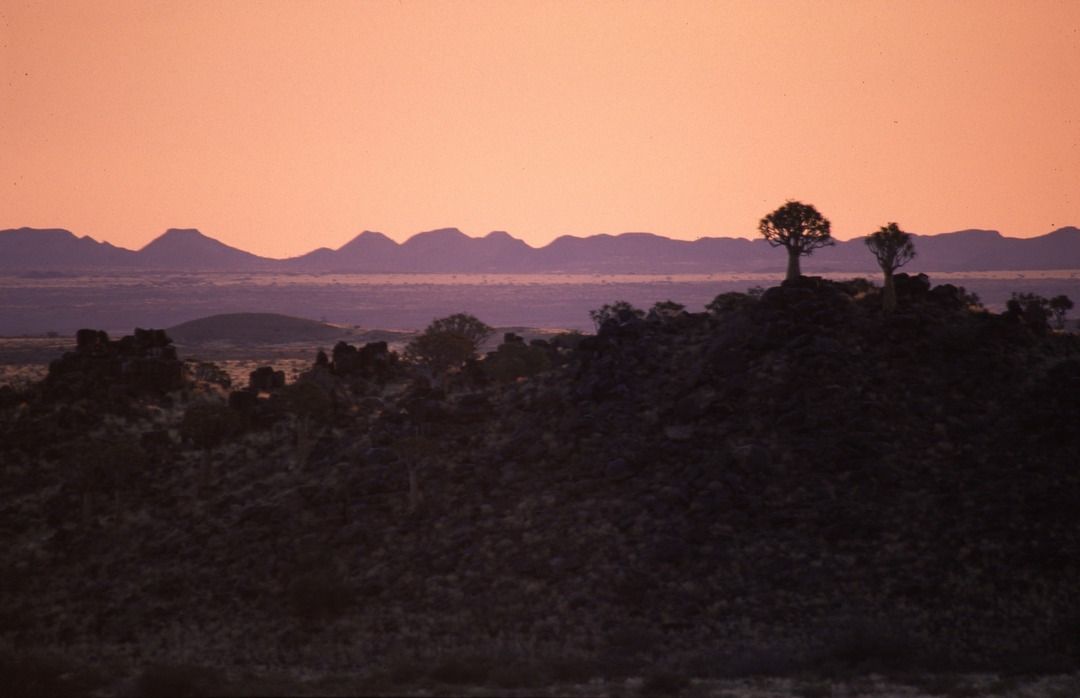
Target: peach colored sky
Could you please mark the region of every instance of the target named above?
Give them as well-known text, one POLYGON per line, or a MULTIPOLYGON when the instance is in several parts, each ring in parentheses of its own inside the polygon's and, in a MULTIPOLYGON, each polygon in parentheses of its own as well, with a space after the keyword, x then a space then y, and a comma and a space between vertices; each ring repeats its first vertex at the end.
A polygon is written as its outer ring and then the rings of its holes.
POLYGON ((420 230, 453 225, 474 236, 501 228, 538 246, 561 234, 643 231, 690 239, 710 235, 754 236, 758 219, 791 197, 813 203, 831 220, 837 238, 862 235, 893 219, 909 231, 931 233, 970 227, 995 228, 1010 236, 1031 236, 1080 222, 1080 2, 1031 0, 772 2, 554 2, 543 0, 361 2, 0 0, 0 227, 61 227, 136 249, 169 227, 195 227, 232 245, 270 256, 295 255, 323 245, 338 247, 366 227, 402 240, 420 230))

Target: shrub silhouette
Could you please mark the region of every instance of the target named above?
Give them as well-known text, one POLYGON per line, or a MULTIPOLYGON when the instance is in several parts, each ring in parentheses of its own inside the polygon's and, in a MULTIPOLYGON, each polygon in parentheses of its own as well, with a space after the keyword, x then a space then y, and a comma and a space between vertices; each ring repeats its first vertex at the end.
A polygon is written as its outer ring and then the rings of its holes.
POLYGON ((1050 301, 1044 297, 1033 293, 1018 293, 1014 292, 1006 305, 1006 316, 1020 322, 1035 334, 1040 335, 1046 334, 1049 329, 1050 301))
POLYGON ((733 292, 725 292, 719 294, 705 306, 708 311, 714 315, 720 315, 724 313, 735 311, 752 305, 758 301, 758 297, 749 293, 733 292))
POLYGON ((598 331, 606 321, 612 320, 622 323, 645 317, 645 312, 626 301, 621 300, 610 304, 605 304, 601 308, 589 311, 589 315, 598 331))
POLYGON ((504 339, 495 352, 489 353, 483 363, 484 370, 493 380, 507 382, 523 377, 530 377, 551 368, 551 362, 547 351, 541 346, 527 345, 523 338, 513 333, 505 333, 504 339))
POLYGON ((201 402, 190 405, 185 412, 180 425, 180 434, 203 452, 203 458, 199 473, 199 487, 203 489, 209 486, 212 477, 213 451, 230 437, 240 432, 243 426, 242 418, 239 413, 222 403, 214 402, 201 402))
POLYGON ((1054 322, 1054 327, 1059 330, 1065 329, 1065 317, 1068 311, 1074 307, 1073 301, 1068 297, 1064 295, 1058 295, 1048 301, 1048 307, 1053 318, 1054 322))
POLYGON ((896 309, 897 299, 894 278, 894 272, 915 257, 914 243, 910 234, 901 230, 895 222, 891 222, 865 238, 866 244, 875 257, 884 275, 883 307, 886 312, 891 312, 896 309))
POLYGON ((444 374, 450 370, 459 367, 469 359, 475 358, 480 344, 490 336, 493 329, 472 315, 461 313, 434 320, 422 333, 411 341, 405 348, 405 358, 416 365, 426 368, 436 375, 444 374))
POLYGON ((107 439, 87 437, 76 441, 72 447, 73 460, 80 465, 78 477, 81 498, 83 526, 87 526, 98 512, 97 503, 101 495, 112 495, 114 515, 119 516, 121 512, 121 493, 141 476, 149 462, 148 456, 136 439, 124 436, 113 436, 107 439))
POLYGON ((801 276, 800 265, 800 256, 812 254, 814 249, 835 244, 830 233, 831 223, 819 213, 814 206, 791 200, 759 221, 759 231, 772 247, 784 246, 789 256, 786 277, 787 282, 796 280, 801 276))
POLYGON ((295 417, 296 460, 299 468, 305 468, 316 443, 323 432, 323 425, 332 418, 334 405, 332 396, 314 382, 304 381, 286 386, 281 392, 281 397, 287 409, 295 417))
POLYGON ((224 675, 216 669, 189 664, 153 664, 143 669, 135 682, 135 694, 150 698, 184 696, 208 696, 221 694, 221 689, 224 683, 224 675))
POLYGON ((217 447, 240 430, 241 424, 239 416, 225 404, 217 402, 200 402, 190 405, 185 412, 180 425, 180 433, 196 447, 208 451, 217 447))
POLYGON ((652 307, 647 314, 647 318, 651 320, 663 320, 677 317, 685 311, 685 305, 669 300, 656 302, 652 307))

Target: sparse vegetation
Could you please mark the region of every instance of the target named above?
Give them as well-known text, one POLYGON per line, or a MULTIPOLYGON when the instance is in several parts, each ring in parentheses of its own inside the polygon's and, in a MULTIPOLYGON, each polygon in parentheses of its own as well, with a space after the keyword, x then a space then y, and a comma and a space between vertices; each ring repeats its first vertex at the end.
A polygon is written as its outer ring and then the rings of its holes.
MULTIPOLYGON (((593 311, 600 331, 529 342, 514 332, 483 359, 476 355, 490 328, 469 316, 431 325, 429 334, 462 337, 471 348, 440 365, 449 379, 430 385, 431 363, 401 363, 384 342, 334 346, 289 385, 271 368, 228 398, 210 370, 164 393, 153 355, 144 356, 139 381, 120 392, 99 389, 126 344, 85 332, 83 352, 60 362, 48 381, 0 399, 0 521, 9 545, 0 546, 0 632, 34 650, 60 648, 82 663, 109 656, 128 663, 109 681, 149 695, 239 691, 208 666, 248 675, 270 656, 287 689, 442 693, 527 691, 570 683, 650 695, 719 695, 734 677, 759 676, 760 686, 813 696, 855 680, 871 695, 882 675, 958 676, 951 693, 988 688, 958 671, 1023 665, 1040 675, 1077 668, 1080 572, 1067 559, 1080 545, 1075 504, 1080 337, 1032 322, 1051 302, 1020 294, 1006 313, 972 312, 965 289, 898 272, 894 278, 901 311, 886 317, 869 282, 803 277, 756 294, 719 294, 703 315, 663 302, 646 315, 623 301, 593 311), (93 493, 88 516, 79 517, 85 491, 93 493), (101 504, 120 495, 117 517, 101 504)), ((54 687, 57 677, 26 662, 35 685, 54 687)), ((141 340, 165 356, 166 339, 151 333, 141 340)))

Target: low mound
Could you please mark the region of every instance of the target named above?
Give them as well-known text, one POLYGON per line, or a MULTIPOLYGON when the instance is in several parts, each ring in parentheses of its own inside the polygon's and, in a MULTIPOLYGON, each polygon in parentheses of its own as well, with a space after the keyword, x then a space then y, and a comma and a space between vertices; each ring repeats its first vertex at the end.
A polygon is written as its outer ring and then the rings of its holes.
POLYGON ((343 336, 346 332, 341 328, 312 320, 271 313, 234 313, 216 315, 187 322, 167 329, 167 334, 180 344, 195 344, 215 341, 250 344, 272 344, 309 341, 324 341, 343 336))

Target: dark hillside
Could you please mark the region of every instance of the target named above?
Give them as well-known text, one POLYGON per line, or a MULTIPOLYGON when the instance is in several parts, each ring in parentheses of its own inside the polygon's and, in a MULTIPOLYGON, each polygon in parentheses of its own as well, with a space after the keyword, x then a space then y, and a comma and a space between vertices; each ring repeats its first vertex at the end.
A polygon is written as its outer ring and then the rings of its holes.
POLYGON ((300 383, 280 388, 266 375, 262 398, 237 392, 228 409, 211 373, 162 398, 149 387, 72 397, 54 385, 90 359, 72 359, 31 394, 0 393, 0 527, 10 544, 0 550, 3 641, 55 650, 85 661, 106 658, 130 673, 157 662, 282 672, 352 672, 381 687, 414 680, 515 686, 664 670, 684 676, 961 669, 1076 670, 1080 665, 1080 435, 1080 342, 1021 317, 973 311, 962 289, 899 275, 899 312, 883 315, 877 290, 864 282, 833 283, 810 278, 754 296, 725 294, 710 314, 611 318, 595 336, 533 345, 555 368, 526 380, 501 382, 493 357, 472 365, 442 388, 427 387, 384 346, 339 347, 300 383))
POLYGON ((168 335, 180 344, 192 344, 217 341, 253 344, 264 343, 332 340, 346 335, 346 329, 311 320, 272 313, 232 313, 216 315, 186 322, 168 329, 168 335))

